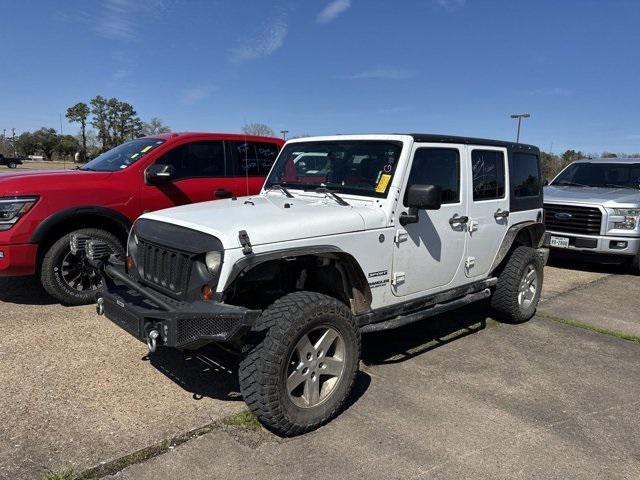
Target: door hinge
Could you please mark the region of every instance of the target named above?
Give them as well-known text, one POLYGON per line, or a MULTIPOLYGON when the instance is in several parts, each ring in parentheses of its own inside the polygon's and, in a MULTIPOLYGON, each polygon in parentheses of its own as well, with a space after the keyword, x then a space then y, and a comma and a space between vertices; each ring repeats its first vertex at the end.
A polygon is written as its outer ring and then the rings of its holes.
POLYGON ((394 286, 405 282, 405 272, 394 272, 392 276, 392 280, 391 282, 394 286))
POLYGON ((474 258, 476 257, 467 257, 467 258, 465 261, 465 267, 468 271, 469 270, 475 266, 476 259, 474 258))
POLYGON ((397 230, 394 237, 394 243, 399 244, 408 240, 408 234, 409 233, 404 230, 397 230))
POLYGON ((243 248, 243 254, 247 255, 253 253, 252 250, 252 245, 249 238, 248 234, 245 230, 241 230, 238 235, 239 241, 241 245, 243 248))
POLYGON ((468 229, 469 233, 473 232, 478 230, 478 221, 472 220, 471 219, 468 223, 468 229))

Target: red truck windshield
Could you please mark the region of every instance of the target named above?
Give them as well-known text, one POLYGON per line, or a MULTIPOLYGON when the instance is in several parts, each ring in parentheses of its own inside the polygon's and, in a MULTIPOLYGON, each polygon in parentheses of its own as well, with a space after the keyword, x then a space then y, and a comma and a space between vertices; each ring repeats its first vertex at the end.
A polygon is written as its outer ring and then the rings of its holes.
POLYGON ((164 142, 164 140, 152 138, 141 138, 124 143, 100 155, 79 169, 83 170, 107 172, 114 172, 125 168, 131 165, 137 161, 164 142))

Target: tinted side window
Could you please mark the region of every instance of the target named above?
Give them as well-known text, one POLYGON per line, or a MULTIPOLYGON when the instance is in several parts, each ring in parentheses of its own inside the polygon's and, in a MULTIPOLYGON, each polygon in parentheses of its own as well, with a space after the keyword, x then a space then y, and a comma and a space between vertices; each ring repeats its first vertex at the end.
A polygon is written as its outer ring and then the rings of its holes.
POLYGON ((276 144, 257 142, 233 142, 234 147, 236 153, 237 165, 236 171, 239 175, 260 176, 266 176, 270 170, 278 154, 278 148, 276 144))
POLYGON ((158 159, 157 163, 171 165, 174 169, 174 179, 205 177, 225 177, 225 155, 222 141, 202 141, 182 145, 172 150, 158 159))
POLYGON ((472 150, 473 197, 474 201, 503 198, 505 194, 505 175, 504 156, 503 152, 498 151, 480 150, 472 150))
POLYGON ((404 200, 404 205, 407 205, 408 188, 413 184, 438 185, 442 187, 442 203, 457 203, 460 199, 460 158, 458 149, 434 148, 420 148, 416 150, 412 164, 404 200))
POLYGON ((541 189, 539 168, 537 156, 532 154, 518 153, 514 153, 510 172, 511 180, 513 187, 513 193, 515 197, 530 197, 539 195, 541 189))

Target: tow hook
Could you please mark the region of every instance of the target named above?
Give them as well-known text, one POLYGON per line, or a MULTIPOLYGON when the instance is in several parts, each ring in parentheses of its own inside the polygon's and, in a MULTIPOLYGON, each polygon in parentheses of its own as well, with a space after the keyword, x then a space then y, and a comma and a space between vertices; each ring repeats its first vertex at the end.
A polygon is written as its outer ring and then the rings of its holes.
POLYGON ((158 331, 154 329, 150 332, 149 333, 147 337, 147 344, 148 348, 151 353, 155 352, 157 347, 157 339, 160 335, 158 331))
POLYGON ((97 299, 96 304, 96 310, 97 314, 101 316, 104 315, 104 299, 101 297, 97 299))

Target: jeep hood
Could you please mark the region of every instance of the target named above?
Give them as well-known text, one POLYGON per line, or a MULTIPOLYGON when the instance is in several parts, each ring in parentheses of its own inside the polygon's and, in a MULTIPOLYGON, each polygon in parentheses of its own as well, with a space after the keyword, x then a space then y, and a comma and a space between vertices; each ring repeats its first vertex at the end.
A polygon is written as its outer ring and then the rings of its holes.
MULTIPOLYGON (((177 207, 146 214, 141 217, 174 224, 216 236, 223 244, 225 249, 240 248, 238 234, 242 229, 247 232, 253 246, 278 242, 328 236, 374 228, 380 228, 386 225, 385 215, 375 202, 356 201, 348 200, 351 206, 340 206, 334 200, 317 196, 297 196, 293 198, 280 197, 273 194, 264 196, 242 197, 235 200, 231 199, 213 201, 177 207)), ((330 244, 331 238, 318 238, 319 243, 330 244)))
POLYGON ((636 190, 625 188, 574 187, 573 186, 548 186, 544 188, 544 203, 579 203, 603 205, 609 207, 613 207, 619 204, 635 204, 640 205, 640 190, 636 190))

